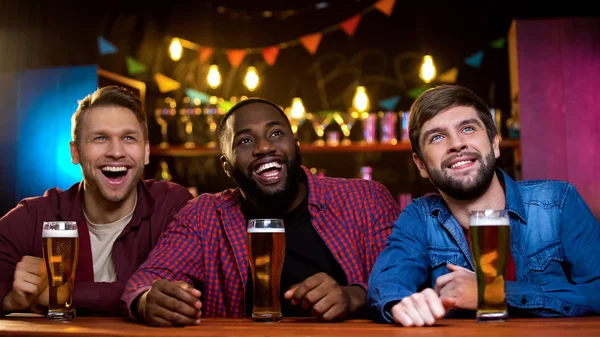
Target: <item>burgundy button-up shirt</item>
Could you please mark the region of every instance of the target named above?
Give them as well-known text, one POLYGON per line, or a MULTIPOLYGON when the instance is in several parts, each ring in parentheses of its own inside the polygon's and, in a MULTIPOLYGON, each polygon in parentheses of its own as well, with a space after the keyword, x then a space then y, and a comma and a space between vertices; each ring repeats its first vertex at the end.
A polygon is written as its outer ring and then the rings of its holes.
MULTIPOLYGON (((131 318, 136 319, 131 310, 131 306, 137 297, 148 289, 155 279, 182 280, 199 288, 202 292, 203 316, 239 317, 245 314, 244 298, 248 269, 246 223, 241 207, 242 196, 238 188, 215 194, 203 194, 182 209, 179 215, 164 232, 148 259, 130 279, 122 298, 131 318)), ((317 177, 303 166, 307 177, 309 198, 309 211, 312 217, 312 224, 344 271, 349 284, 359 284, 366 288, 371 269, 378 255, 385 246, 387 238, 401 210, 387 189, 380 183, 366 180, 317 177)))
POLYGON ((137 184, 138 199, 131 221, 123 230, 112 247, 112 258, 116 268, 117 282, 94 282, 94 274, 90 238, 87 224, 83 211, 83 183, 77 183, 64 192, 56 188, 47 190, 44 196, 24 199, 13 209, 0 219, 0 301, 11 290, 16 265, 24 255, 42 257, 42 230, 44 221, 77 221, 79 233, 79 255, 74 288, 74 304, 78 314, 118 315, 122 314, 122 307, 119 300, 128 279, 145 260, 161 234, 175 215, 193 196, 183 187, 177 184, 147 180, 137 184))

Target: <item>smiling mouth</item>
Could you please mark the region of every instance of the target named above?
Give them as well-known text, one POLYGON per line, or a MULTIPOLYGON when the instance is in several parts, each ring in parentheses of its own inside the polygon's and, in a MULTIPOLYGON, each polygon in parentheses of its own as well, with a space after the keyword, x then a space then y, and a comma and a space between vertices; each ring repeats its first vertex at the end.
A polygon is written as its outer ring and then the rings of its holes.
POLYGON ((453 169, 460 168, 466 165, 473 163, 476 160, 472 160, 471 159, 467 160, 464 160, 457 162, 452 165, 448 166, 448 168, 453 169))
POLYGON ((272 162, 265 163, 261 165, 255 170, 254 169, 254 174, 264 178, 273 178, 275 177, 281 172, 282 164, 276 161, 272 161, 272 162))
POLYGON ((105 166, 100 169, 105 177, 112 181, 117 181, 124 177, 127 173, 128 172, 128 168, 124 166, 105 166))

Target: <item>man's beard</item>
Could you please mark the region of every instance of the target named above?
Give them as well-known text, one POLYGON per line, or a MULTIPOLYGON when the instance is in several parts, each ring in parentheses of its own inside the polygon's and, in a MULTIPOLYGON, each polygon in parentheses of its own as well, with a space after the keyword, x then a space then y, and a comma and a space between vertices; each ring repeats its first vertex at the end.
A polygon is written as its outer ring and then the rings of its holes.
POLYGON ((296 144, 296 154, 294 158, 284 163, 287 172, 285 184, 282 189, 271 192, 264 191, 252 177, 252 171, 245 173, 229 164, 231 178, 234 182, 244 193, 247 202, 255 206, 255 211, 268 211, 271 216, 283 214, 298 195, 299 187, 299 180, 302 173, 301 164, 301 155, 298 147, 296 144))
POLYGON ((495 172, 496 158, 492 149, 484 159, 479 153, 472 153, 481 164, 481 167, 475 176, 472 181, 464 181, 451 177, 447 174, 447 170, 431 169, 426 167, 432 184, 442 192, 456 200, 472 200, 478 198, 486 192, 492 181, 495 172))

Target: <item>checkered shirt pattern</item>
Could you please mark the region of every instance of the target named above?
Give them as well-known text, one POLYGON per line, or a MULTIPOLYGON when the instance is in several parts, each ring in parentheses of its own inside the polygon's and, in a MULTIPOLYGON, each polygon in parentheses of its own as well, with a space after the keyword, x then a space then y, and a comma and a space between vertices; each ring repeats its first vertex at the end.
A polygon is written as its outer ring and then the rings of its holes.
MULTIPOLYGON (((122 299, 128 314, 133 320, 131 305, 137 297, 149 289, 154 280, 161 279, 184 281, 203 291, 201 298, 203 316, 214 317, 243 317, 245 313, 245 290, 248 273, 246 222, 241 210, 242 197, 238 188, 215 194, 202 194, 183 208, 163 234, 145 262, 128 281, 122 299)), ((389 192, 382 184, 369 180, 317 177, 303 166, 308 181, 309 209, 314 227, 344 271, 349 284, 358 284, 366 288, 370 272, 379 253, 383 250, 394 223, 401 211, 389 192)))

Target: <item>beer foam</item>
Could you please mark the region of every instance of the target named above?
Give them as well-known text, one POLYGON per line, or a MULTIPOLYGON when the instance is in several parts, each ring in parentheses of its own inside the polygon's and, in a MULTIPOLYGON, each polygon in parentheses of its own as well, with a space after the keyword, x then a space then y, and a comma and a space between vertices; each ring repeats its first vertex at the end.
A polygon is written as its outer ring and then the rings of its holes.
POLYGON ((78 238, 78 230, 44 230, 42 234, 42 238, 78 238))
POLYGON ((470 225, 471 227, 480 226, 509 226, 510 224, 509 219, 503 218, 492 219, 484 218, 471 218, 470 225))
POLYGON ((247 231, 247 233, 285 233, 285 229, 283 228, 249 228, 247 231))

